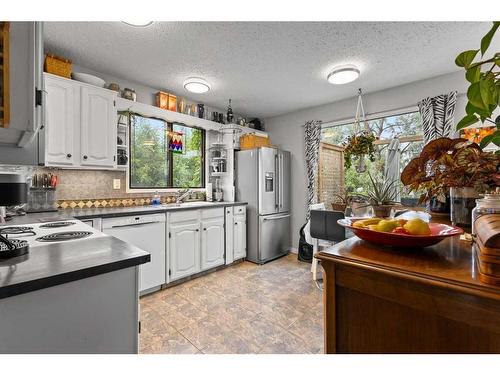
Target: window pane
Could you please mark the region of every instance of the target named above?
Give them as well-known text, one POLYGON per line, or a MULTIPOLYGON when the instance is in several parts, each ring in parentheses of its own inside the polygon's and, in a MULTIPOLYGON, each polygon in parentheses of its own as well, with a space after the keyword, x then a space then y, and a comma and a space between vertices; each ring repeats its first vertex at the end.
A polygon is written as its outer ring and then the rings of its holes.
MULTIPOLYGON (((378 139, 382 141, 388 141, 396 137, 404 137, 422 134, 421 116, 418 112, 392 116, 368 121, 368 126, 378 139)), ((368 172, 360 173, 355 170, 359 162, 353 159, 351 167, 345 170, 344 186, 347 191, 353 193, 357 192, 365 194, 370 186, 370 182, 368 172)), ((336 145, 341 146, 347 141, 347 137, 355 133, 355 128, 353 123, 351 123, 322 129, 322 142, 330 143, 336 145)), ((384 174, 387 151, 387 144, 375 145, 375 160, 372 162, 365 156, 366 169, 374 177, 381 181, 384 181, 384 174)), ((411 159, 419 155, 423 146, 423 142, 419 140, 408 142, 402 142, 400 145, 401 156, 399 173, 404 168, 411 159)), ((405 189, 401 186, 401 197, 404 203, 410 204, 418 199, 412 195, 408 194, 405 189)), ((329 202, 336 199, 333 197, 327 197, 321 196, 322 192, 320 192, 320 200, 329 202)), ((364 124, 360 124, 358 131, 364 130, 364 124)), ((323 190, 333 190, 328 187, 323 186, 323 190)))
POLYGON ((175 124, 173 124, 173 132, 182 132, 185 136, 185 153, 180 154, 174 153, 172 154, 173 176, 173 187, 203 187, 203 140, 204 134, 203 130, 175 124))
POLYGON ((168 162, 167 139, 167 131, 168 127, 165 121, 133 115, 131 117, 131 140, 130 144, 131 148, 130 161, 130 188, 166 188, 168 184, 168 162))

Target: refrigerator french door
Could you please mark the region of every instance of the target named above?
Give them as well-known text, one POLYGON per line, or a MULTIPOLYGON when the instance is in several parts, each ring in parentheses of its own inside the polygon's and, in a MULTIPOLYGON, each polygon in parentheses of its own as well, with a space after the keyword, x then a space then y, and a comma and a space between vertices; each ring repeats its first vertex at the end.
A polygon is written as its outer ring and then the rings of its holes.
POLYGON ((248 234, 247 259, 253 262, 261 264, 287 254, 290 244, 290 153, 273 148, 264 147, 259 149, 240 151, 236 153, 236 192, 238 200, 247 202, 247 228, 248 234))

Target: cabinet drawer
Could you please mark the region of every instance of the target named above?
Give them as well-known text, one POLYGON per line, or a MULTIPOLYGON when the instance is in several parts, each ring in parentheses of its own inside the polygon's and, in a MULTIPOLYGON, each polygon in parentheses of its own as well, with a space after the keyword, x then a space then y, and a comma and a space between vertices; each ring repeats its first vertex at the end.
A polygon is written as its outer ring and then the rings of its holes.
POLYGON ((190 221, 197 221, 199 217, 198 214, 199 210, 185 210, 181 211, 178 211, 169 213, 170 216, 169 221, 170 223, 174 223, 190 221))
POLYGON ((217 208, 201 209, 201 217, 202 219, 215 218, 219 218, 224 217, 224 208, 221 207, 217 208))
POLYGON ((246 215, 246 207, 245 205, 242 205, 238 206, 234 206, 233 210, 233 214, 236 215, 246 215))

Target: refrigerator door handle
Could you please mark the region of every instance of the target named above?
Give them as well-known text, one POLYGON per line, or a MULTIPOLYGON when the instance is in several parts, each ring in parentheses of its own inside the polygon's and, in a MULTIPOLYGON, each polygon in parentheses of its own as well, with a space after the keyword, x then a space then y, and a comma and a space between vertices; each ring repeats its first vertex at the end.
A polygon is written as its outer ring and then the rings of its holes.
POLYGON ((279 195, 280 197, 279 206, 280 204, 280 209, 283 208, 283 189, 284 189, 283 185, 283 181, 284 177, 283 172, 284 167, 283 154, 280 153, 279 156, 280 163, 279 167, 279 171, 280 175, 279 176, 279 185, 280 191, 279 195))
POLYGON ((290 217, 291 215, 289 214, 287 215, 286 215, 275 217, 263 218, 263 221, 267 221, 278 220, 290 217))
POLYGON ((275 184, 275 207, 278 211, 279 210, 280 200, 280 195, 281 183, 280 179, 279 158, 279 154, 275 154, 275 171, 276 175, 275 184))

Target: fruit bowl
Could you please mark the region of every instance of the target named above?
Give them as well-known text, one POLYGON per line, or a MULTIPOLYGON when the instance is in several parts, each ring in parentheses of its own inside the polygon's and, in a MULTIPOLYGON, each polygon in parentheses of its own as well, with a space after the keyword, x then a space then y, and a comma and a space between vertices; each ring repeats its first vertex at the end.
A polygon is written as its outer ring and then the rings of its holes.
POLYGON ((356 236, 368 242, 379 245, 396 247, 413 248, 430 246, 438 243, 448 237, 462 234, 463 230, 457 227, 444 224, 434 223, 429 223, 429 227, 431 232, 429 235, 414 235, 401 233, 383 232, 363 228, 353 227, 354 222, 362 219, 356 219, 341 219, 337 221, 340 226, 351 229, 356 236))

